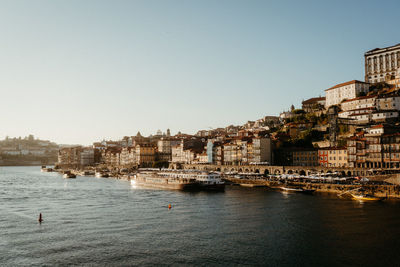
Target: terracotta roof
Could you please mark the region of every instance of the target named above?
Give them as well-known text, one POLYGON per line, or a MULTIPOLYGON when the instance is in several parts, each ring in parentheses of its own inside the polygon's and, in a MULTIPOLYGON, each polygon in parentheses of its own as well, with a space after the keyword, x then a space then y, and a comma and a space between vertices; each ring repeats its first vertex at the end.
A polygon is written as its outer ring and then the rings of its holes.
POLYGON ((367 84, 367 83, 357 80, 353 80, 351 81, 339 84, 336 85, 332 87, 325 90, 326 91, 341 87, 352 84, 359 83, 367 84))
POLYGON ((325 97, 313 97, 315 98, 311 98, 306 100, 301 103, 303 104, 311 104, 317 102, 326 100, 325 99, 325 97))

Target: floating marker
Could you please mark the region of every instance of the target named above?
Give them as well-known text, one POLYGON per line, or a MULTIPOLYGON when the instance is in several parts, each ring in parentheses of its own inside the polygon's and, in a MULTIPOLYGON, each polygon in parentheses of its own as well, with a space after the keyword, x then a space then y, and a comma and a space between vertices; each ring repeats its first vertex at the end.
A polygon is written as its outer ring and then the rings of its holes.
POLYGON ((42 217, 42 213, 41 214, 40 212, 38 221, 40 224, 43 220, 42 217))
POLYGON ((168 209, 171 209, 172 207, 170 203, 168 206, 168 209))

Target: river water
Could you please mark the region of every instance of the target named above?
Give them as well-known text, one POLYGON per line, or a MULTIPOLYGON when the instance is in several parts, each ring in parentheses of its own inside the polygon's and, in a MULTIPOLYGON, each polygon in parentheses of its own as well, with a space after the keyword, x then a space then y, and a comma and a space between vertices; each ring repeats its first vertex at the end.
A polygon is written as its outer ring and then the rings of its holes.
POLYGON ((230 186, 223 193, 201 192, 196 193, 138 188, 132 187, 129 182, 120 180, 79 176, 75 179, 63 179, 58 173, 41 173, 38 167, 0 167, 0 196, 1 200, 0 233, 0 266, 63 266, 67 265, 98 266, 198 265, 209 266, 255 265, 272 266, 400 266, 400 202, 360 203, 327 195, 288 194, 261 188, 255 189, 230 186), (37 220, 41 211, 44 221, 41 225, 37 220), (168 210, 168 204, 172 204, 172 209, 168 210))

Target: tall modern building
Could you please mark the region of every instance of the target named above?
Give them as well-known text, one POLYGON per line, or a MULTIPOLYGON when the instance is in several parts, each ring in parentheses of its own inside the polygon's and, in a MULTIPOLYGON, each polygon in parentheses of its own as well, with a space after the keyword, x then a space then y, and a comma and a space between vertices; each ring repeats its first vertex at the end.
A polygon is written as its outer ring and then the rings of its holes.
POLYGON ((396 79, 396 75, 398 75, 400 67, 400 44, 395 45, 384 48, 376 48, 372 50, 368 51, 364 54, 365 60, 365 82, 370 83, 374 83, 387 81, 396 79))

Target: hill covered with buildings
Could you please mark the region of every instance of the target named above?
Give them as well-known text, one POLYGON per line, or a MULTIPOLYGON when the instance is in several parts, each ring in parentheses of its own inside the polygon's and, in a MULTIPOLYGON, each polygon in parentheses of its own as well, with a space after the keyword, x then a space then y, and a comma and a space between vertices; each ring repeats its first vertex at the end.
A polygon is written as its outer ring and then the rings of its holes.
POLYGON ((14 138, 7 137, 3 140, 0 141, 0 165, 6 166, 27 165, 45 165, 54 164, 57 160, 57 155, 59 147, 56 143, 45 140, 35 139, 33 135, 28 136, 23 138, 22 137, 14 138))
POLYGON ((134 136, 125 136, 120 140, 95 142, 91 147, 76 146, 60 149, 58 153, 58 166, 78 167, 92 165, 99 165, 117 168, 166 167, 172 164, 199 164, 240 165, 265 164, 291 166, 358 167, 396 169, 400 168, 400 139, 399 122, 400 100, 400 44, 388 47, 365 52, 365 80, 346 81, 321 90, 326 96, 313 97, 303 101, 300 108, 291 107, 277 116, 269 116, 237 126, 232 125, 221 128, 206 130, 200 130, 194 135, 178 133, 172 137, 169 130, 165 133, 160 132, 146 137, 138 133, 134 136))

